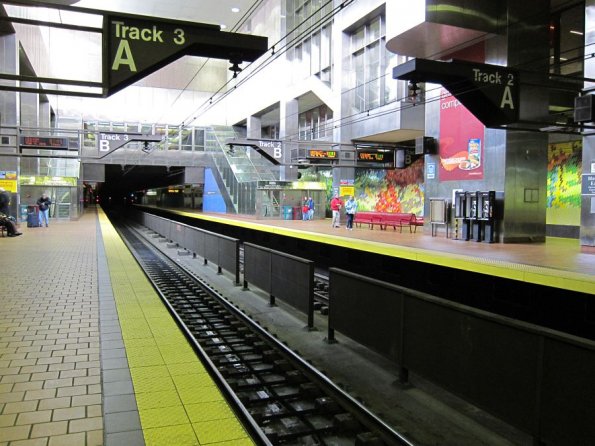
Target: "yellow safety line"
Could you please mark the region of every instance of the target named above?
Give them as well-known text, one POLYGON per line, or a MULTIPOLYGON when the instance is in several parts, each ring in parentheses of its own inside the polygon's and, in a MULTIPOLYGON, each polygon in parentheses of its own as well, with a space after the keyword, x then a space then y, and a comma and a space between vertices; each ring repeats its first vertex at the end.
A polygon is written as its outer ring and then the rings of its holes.
POLYGON ((369 252, 468 271, 514 280, 590 294, 595 294, 595 276, 591 275, 545 267, 529 265, 450 253, 443 253, 420 248, 402 246, 372 241, 361 240, 294 229, 237 220, 227 218, 168 209, 168 212, 192 218, 210 221, 282 235, 369 252))
POLYGON ((217 446, 245 446, 254 445, 221 393, 142 271, 101 209, 98 214, 109 268, 109 272, 134 388, 146 446, 176 446, 217 444, 217 446))

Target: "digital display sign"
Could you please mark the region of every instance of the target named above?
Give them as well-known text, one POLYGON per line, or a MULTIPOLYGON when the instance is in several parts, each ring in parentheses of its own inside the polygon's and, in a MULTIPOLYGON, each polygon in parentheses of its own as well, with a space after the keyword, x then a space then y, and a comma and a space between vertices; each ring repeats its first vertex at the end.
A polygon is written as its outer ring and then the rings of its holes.
POLYGON ((385 164, 394 162, 394 151, 357 151, 357 161, 368 162, 381 163, 385 164))
POLYGON ((307 157, 311 159, 338 159, 338 152, 333 150, 325 150, 311 149, 308 151, 308 155, 307 157))
POLYGON ((68 138, 58 137, 50 137, 28 136, 22 136, 20 139, 20 146, 24 148, 34 148, 55 149, 59 150, 68 149, 69 145, 68 138))

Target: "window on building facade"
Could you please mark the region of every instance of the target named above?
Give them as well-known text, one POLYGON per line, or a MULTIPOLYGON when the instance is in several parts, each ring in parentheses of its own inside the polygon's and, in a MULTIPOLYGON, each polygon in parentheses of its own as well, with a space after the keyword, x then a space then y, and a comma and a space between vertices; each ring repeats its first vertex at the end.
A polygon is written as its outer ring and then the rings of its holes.
POLYGON ((398 82, 392 79, 392 67, 405 61, 405 57, 392 54, 386 50, 385 27, 384 15, 380 15, 359 28, 355 29, 350 35, 350 46, 349 50, 351 69, 351 80, 350 90, 352 94, 352 104, 355 111, 360 112, 372 109, 393 101, 402 95, 403 91, 399 91, 398 82))
POLYGON ((584 63, 584 35, 585 27, 584 10, 585 12, 584 4, 580 3, 556 12, 552 14, 550 21, 550 72, 557 74, 577 76, 583 77, 584 63))
POLYGON ((287 11, 292 11, 288 18, 288 30, 294 30, 287 39, 295 39, 292 59, 293 65, 293 73, 297 81, 311 76, 315 76, 326 82, 331 83, 331 26, 325 19, 332 9, 332 3, 320 0, 288 0, 287 11))
POLYGON ((272 139, 278 139, 280 138, 280 134, 279 125, 277 124, 273 124, 275 125, 266 126, 261 129, 261 133, 263 138, 272 139))
POLYGON ((327 138, 332 136, 332 128, 330 125, 333 115, 332 110, 324 104, 300 114, 298 119, 299 123, 299 140, 314 140, 327 138))

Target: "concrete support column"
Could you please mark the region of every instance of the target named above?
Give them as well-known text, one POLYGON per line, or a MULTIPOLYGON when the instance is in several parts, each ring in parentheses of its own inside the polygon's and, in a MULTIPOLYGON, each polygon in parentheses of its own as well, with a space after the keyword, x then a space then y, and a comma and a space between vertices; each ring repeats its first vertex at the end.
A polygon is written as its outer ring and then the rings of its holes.
MULTIPOLYGON (((583 187, 581 195, 580 243, 582 248, 590 251, 595 249, 595 196, 583 187)), ((586 175, 595 176, 595 136, 583 136, 582 161, 582 172, 583 184, 586 175)), ((590 48, 595 42, 595 0, 586 0, 585 5, 585 48, 590 48)), ((584 67, 585 77, 590 78, 595 78, 595 61, 591 58, 585 58, 584 67)), ((586 83, 585 88, 588 94, 595 94, 595 83, 586 83)))
MULTIPOLYGON (((39 94, 35 93, 20 93, 20 125, 23 127, 39 127, 39 94)), ((21 82, 22 87, 30 87, 37 88, 37 83, 21 82)))
POLYGON ((280 168, 280 180, 284 180, 289 181, 297 179, 298 170, 296 166, 289 165, 292 151, 296 151, 299 146, 296 142, 291 141, 298 141, 299 127, 298 113, 299 114, 298 100, 293 99, 286 101, 282 101, 280 105, 280 137, 283 141, 283 164, 286 164, 280 168))
POLYGON ((42 128, 50 128, 51 120, 51 110, 50 103, 46 101, 47 102, 41 102, 39 105, 39 126, 42 128))
MULTIPOLYGON (((14 155, 16 156, 0 156, 0 171, 13 171, 20 175, 20 159, 16 155, 18 150, 18 146, 16 126, 19 124, 19 96, 17 92, 4 91, 0 91, 0 128, 0 135, 9 137, 9 145, 0 147, 0 152, 4 154, 14 155)), ((17 74, 18 66, 18 43, 15 34, 9 34, 0 36, 0 71, 7 74, 17 74)), ((19 195, 15 191, 11 191, 10 215, 19 218, 18 212, 20 201, 19 195)), ((4 80, 2 85, 16 85, 16 81, 4 80)))
MULTIPOLYGON (((17 74, 18 64, 18 43, 15 34, 0 36, 0 71, 7 74, 17 74)), ((18 95, 16 92, 4 91, 0 91, 0 125, 7 126, 15 126, 19 123, 18 114, 18 95)), ((2 83, 16 85, 16 81, 10 81, 6 80, 2 83)))
MULTIPOLYGON (((535 132, 506 131, 505 142, 504 209, 500 238, 502 242, 544 242, 546 233, 546 198, 548 134, 535 132)), ((549 22, 549 0, 537 0, 529 3, 510 0, 508 4, 508 19, 507 54, 508 66, 528 70, 540 69, 547 73, 549 56, 548 26, 549 22), (543 62, 525 67, 526 61, 537 61, 543 62)), ((522 85, 520 96, 520 120, 536 120, 548 114, 548 91, 544 88, 522 85)))
POLYGON ((254 116, 249 116, 247 120, 247 138, 256 139, 260 139, 262 136, 261 118, 254 116))

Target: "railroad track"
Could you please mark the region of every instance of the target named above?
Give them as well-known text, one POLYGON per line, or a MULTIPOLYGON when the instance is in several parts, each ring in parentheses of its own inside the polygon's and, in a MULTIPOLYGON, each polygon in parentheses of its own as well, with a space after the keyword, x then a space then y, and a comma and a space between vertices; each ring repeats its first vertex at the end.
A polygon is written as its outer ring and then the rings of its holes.
POLYGON ((114 222, 116 228, 195 348, 206 367, 210 367, 212 375, 220 385, 257 444, 320 446, 377 446, 412 445, 408 441, 269 333, 234 306, 218 292, 212 289, 199 278, 159 252, 131 228, 114 222))

